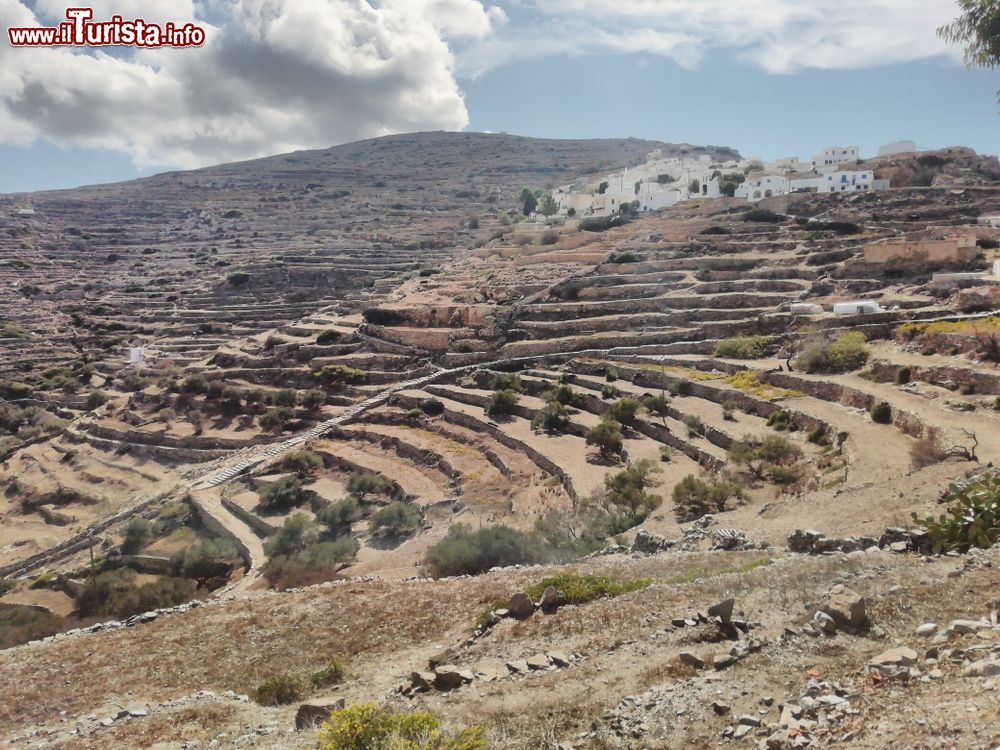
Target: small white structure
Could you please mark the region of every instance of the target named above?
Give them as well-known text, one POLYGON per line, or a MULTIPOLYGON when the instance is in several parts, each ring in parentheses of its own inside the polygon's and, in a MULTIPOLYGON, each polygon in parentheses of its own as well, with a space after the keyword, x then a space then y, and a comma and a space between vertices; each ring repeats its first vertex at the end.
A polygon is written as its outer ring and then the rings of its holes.
POLYGON ((979 216, 977 220, 977 224, 993 227, 1000 227, 1000 215, 992 215, 990 216, 979 216))
POLYGON ((795 315, 811 315, 822 314, 824 310, 822 306, 814 303, 797 302, 790 305, 790 312, 795 315))
POLYGON ((36 214, 36 210, 30 207, 25 208, 21 208, 16 211, 16 215, 21 216, 32 216, 36 214))
POLYGON ((135 365, 142 364, 145 360, 145 351, 143 347, 131 347, 129 353, 129 365, 135 365))
POLYGON ((874 301, 858 300, 860 301, 848 301, 835 303, 833 309, 834 315, 856 315, 884 312, 878 302, 874 301))
POLYGON ((916 146, 914 142, 910 140, 903 140, 881 146, 878 151, 878 156, 885 156, 898 154, 911 153, 916 151, 916 146))
POLYGON ((635 197, 640 203, 639 209, 644 212, 660 210, 674 206, 680 201, 681 197, 680 191, 673 189, 668 189, 656 183, 643 182, 640 187, 640 191, 635 197))
POLYGON ((786 177, 779 175, 761 175, 747 179, 736 188, 735 197, 743 198, 751 202, 755 202, 767 198, 788 193, 790 185, 789 181, 786 177))
POLYGON ((1000 277, 1000 259, 998 259, 993 261, 993 275, 1000 277))
POLYGON ((836 147, 828 147, 812 158, 812 162, 814 167, 832 166, 859 161, 859 146, 848 146, 844 147, 838 146, 836 147))

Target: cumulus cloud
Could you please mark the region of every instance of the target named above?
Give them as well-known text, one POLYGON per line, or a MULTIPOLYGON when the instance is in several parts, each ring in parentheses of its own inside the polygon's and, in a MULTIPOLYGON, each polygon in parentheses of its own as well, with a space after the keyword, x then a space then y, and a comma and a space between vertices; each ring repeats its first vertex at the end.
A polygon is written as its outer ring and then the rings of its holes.
POLYGON ((667 57, 688 68, 696 67, 713 49, 735 50, 741 59, 770 73, 791 73, 804 68, 841 69, 915 60, 944 54, 959 54, 936 37, 935 28, 952 20, 958 11, 953 0, 616 0, 517 0, 518 10, 534 19, 521 27, 494 36, 485 46, 462 53, 458 64, 462 73, 473 77, 517 59, 559 54, 567 55, 644 53, 667 57))
MULTIPOLYGON (((109 18, 112 13, 154 21, 195 21, 206 27, 209 39, 201 48, 121 51, 0 47, 0 140, 23 144, 39 138, 62 144, 126 151, 139 166, 170 165, 189 167, 342 142, 389 133, 428 129, 463 129, 469 119, 455 75, 451 40, 481 39, 506 19, 502 11, 474 0, 322 0, 210 0, 198 3, 180 0, 95 2, 95 21, 109 18)), ((46 25, 59 21, 67 6, 54 0, 38 0, 30 10, 21 0, 0 0, 0 27, 46 25)))

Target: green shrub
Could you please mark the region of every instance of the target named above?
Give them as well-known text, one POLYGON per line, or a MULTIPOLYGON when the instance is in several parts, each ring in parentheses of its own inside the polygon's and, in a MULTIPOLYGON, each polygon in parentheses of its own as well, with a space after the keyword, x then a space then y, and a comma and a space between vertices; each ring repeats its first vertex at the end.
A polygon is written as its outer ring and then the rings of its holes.
POLYGON ((826 430, 823 426, 819 426, 811 431, 808 436, 809 442, 818 445, 825 446, 830 444, 830 439, 827 434, 826 430))
POLYGON ((517 405, 519 401, 520 397, 519 393, 513 390, 498 390, 492 396, 486 408, 487 415, 494 418, 509 416, 517 405))
POLYGON ((356 704, 346 708, 334 710, 320 732, 320 750, 487 750, 485 730, 478 726, 463 728, 450 732, 443 728, 439 720, 431 714, 422 712, 398 713, 374 704, 356 704))
POLYGON ((587 433, 586 444, 597 447, 601 458, 606 459, 620 455, 623 449, 623 436, 619 423, 609 419, 603 419, 587 433))
POLYGON ((664 445, 659 446, 659 453, 661 461, 668 462, 672 460, 673 454, 673 450, 670 446, 664 445))
POLYGON ((303 513, 297 513, 285 519, 281 528, 265 543, 265 552, 271 557, 291 555, 319 541, 320 532, 318 524, 303 513))
POLYGON ((632 579, 621 582, 602 576, 564 573, 545 579, 527 588, 526 593, 534 600, 539 600, 547 587, 552 587, 560 591, 565 595, 567 603, 576 605, 583 604, 603 598, 611 598, 646 588, 651 584, 651 580, 647 578, 632 579))
POLYGON ((311 475, 324 466, 323 460, 321 456, 315 452, 307 449, 303 449, 289 454, 284 458, 281 465, 284 470, 294 472, 300 477, 306 477, 311 475))
POLYGON ((342 335, 340 331, 333 329, 328 329, 319 333, 316 339, 316 343, 319 345, 333 344, 340 339, 342 335))
POLYGON ((35 607, 18 605, 0 604, 0 649, 5 649, 50 636, 64 629, 64 619, 47 610, 42 610, 35 607))
POLYGON ((760 208, 755 208, 745 213, 743 219, 747 222, 776 223, 781 223, 785 221, 786 217, 782 215, 766 209, 760 208))
POLYGON ((791 414, 785 410, 777 409, 769 415, 767 422, 767 426, 772 428, 779 432, 787 430, 791 423, 791 414))
POLYGON ((327 364, 314 372, 314 376, 321 382, 329 386, 337 386, 345 384, 355 384, 364 383, 367 378, 366 374, 361 370, 337 364, 327 364))
POLYGON ((607 535, 619 534, 643 522, 662 502, 662 498, 648 491, 654 484, 653 475, 661 470, 652 460, 645 459, 636 462, 618 473, 605 477, 603 493, 597 495, 596 502, 606 515, 607 535))
POLYGON ((302 481, 297 477, 285 477, 266 485, 258 491, 259 505, 263 510, 271 512, 283 512, 293 508, 298 507, 307 502, 311 502, 316 494, 303 488, 302 481))
POLYGON ((895 378, 895 383, 898 385, 903 385, 909 383, 912 377, 912 372, 910 367, 903 366, 896 371, 895 378))
POLYGON ((690 395, 693 389, 693 383, 688 379, 683 378, 674 380, 669 384, 668 389, 673 396, 685 396, 690 395))
POLYGON ((870 415, 873 422, 881 424, 892 424, 892 409, 889 403, 884 401, 880 401, 873 404, 870 410, 870 415))
POLYGON ((579 407, 583 400, 580 394, 576 393, 570 385, 566 383, 561 383, 546 393, 544 397, 547 402, 556 402, 565 406, 572 406, 579 407))
POLYGON ((369 472, 351 475, 346 488, 350 496, 362 500, 367 496, 372 495, 391 496, 395 491, 395 486, 389 478, 379 473, 369 472))
POLYGON ((305 683, 301 676, 293 674, 280 674, 269 677, 254 690, 252 696, 256 703, 266 706, 273 706, 289 704, 301 699, 305 691, 305 683))
POLYGON ((523 386, 520 377, 518 373, 499 373, 491 379, 490 389, 496 391, 512 391, 518 393, 523 393, 523 386))
POLYGON ((686 415, 683 420, 687 430, 688 437, 691 438, 698 436, 703 436, 705 432, 705 427, 703 421, 697 415, 686 415))
POLYGON ((416 533, 420 526, 422 519, 421 511, 413 504, 396 501, 377 511, 372 515, 369 522, 370 532, 375 536, 398 541, 406 538, 416 533))
POLYGON ((629 427, 634 426, 637 414, 643 405, 637 400, 630 398, 624 398, 613 403, 606 414, 613 420, 624 426, 629 427))
POLYGON ((788 483, 780 481, 779 477, 786 479, 790 476, 788 468, 802 458, 802 451, 786 437, 778 435, 766 435, 762 437, 745 438, 734 443, 730 449, 730 459, 738 465, 745 465, 755 479, 763 480, 769 477, 780 483, 788 483))
POLYGON ((356 497, 350 496, 324 506, 317 514, 317 520, 329 529, 331 533, 338 535, 349 532, 353 524, 361 518, 361 512, 356 497))
POLYGON ((570 419, 567 407, 558 401, 550 401, 536 414, 532 420, 532 428, 536 430, 542 430, 548 432, 555 433, 564 431, 570 423, 570 419))
POLYGON ((727 473, 719 473, 700 478, 692 474, 687 475, 681 482, 674 486, 672 497, 677 518, 682 522, 700 517, 713 512, 723 512, 728 509, 728 503, 732 500, 741 500, 745 494, 743 485, 738 479, 727 473))
POLYGON ((606 382, 611 383, 618 381, 618 374, 616 370, 612 368, 608 368, 605 373, 605 378, 606 382))
POLYGON ((739 336, 720 341, 715 345, 714 356, 723 358, 744 360, 757 359, 766 357, 772 341, 770 336, 739 336))
POLYGON ((914 513, 913 520, 926 528, 931 537, 935 553, 950 552, 966 552, 972 548, 988 548, 1000 542, 1000 474, 990 472, 960 483, 952 484, 945 495, 945 502, 951 503, 944 513, 937 517, 929 516, 921 519, 914 513))
POLYGON ((655 395, 645 395, 642 399, 642 404, 645 409, 652 414, 662 417, 667 415, 670 402, 669 397, 662 393, 655 395))
POLYGON ((137 553, 142 549, 152 536, 152 530, 151 525, 148 520, 138 516, 134 516, 128 522, 125 529, 123 541, 121 545, 121 550, 123 554, 132 555, 137 553))
POLYGON ((259 421, 261 428, 272 432, 279 433, 284 431, 287 425, 294 417, 294 410, 290 407, 276 407, 270 410, 261 416, 259 421))
POLYGON ((807 341, 803 349, 796 357, 795 364, 798 368, 812 374, 838 374, 857 370, 865 365, 869 357, 869 351, 864 333, 854 331, 842 334, 832 341, 824 339, 812 339, 807 341))
POLYGON ((318 389, 309 389, 302 393, 300 400, 302 407, 309 411, 315 411, 325 404, 327 397, 323 391, 318 389))
POLYGON ((621 391, 611 384, 607 384, 601 387, 601 395, 602 399, 607 400, 617 398, 621 395, 621 391))
POLYGON ((438 542, 430 546, 425 554, 424 563, 430 573, 434 578, 459 575, 474 575, 486 572, 494 567, 547 562, 552 556, 544 540, 537 534, 527 533, 502 526, 486 527, 474 530, 467 525, 459 523, 450 527, 446 536, 438 542))
POLYGON ((608 263, 615 264, 624 264, 637 263, 643 260, 643 257, 639 254, 632 251, 622 251, 612 253, 608 259, 608 263))
POLYGON ((321 669, 310 673, 308 680, 311 686, 315 689, 320 689, 343 683, 350 676, 348 671, 342 664, 334 659, 321 669))
POLYGON ((342 536, 330 541, 325 541, 310 545, 291 555, 275 557, 269 560, 262 571, 269 587, 280 590, 311 585, 335 579, 342 565, 352 560, 360 547, 357 540, 349 536, 342 536))
POLYGON ((105 392, 99 390, 95 390, 88 394, 85 405, 86 410, 91 411, 98 408, 106 403, 110 399, 105 392))
POLYGON ((236 549, 230 542, 223 540, 205 540, 200 543, 184 549, 174 554, 172 558, 172 565, 175 575, 203 582, 228 576, 237 557, 236 549))
POLYGON ((172 607, 189 600, 194 596, 196 589, 194 581, 166 576, 142 585, 136 584, 136 573, 126 567, 98 574, 85 585, 75 600, 75 611, 81 617, 110 616, 121 619, 162 607, 172 607))

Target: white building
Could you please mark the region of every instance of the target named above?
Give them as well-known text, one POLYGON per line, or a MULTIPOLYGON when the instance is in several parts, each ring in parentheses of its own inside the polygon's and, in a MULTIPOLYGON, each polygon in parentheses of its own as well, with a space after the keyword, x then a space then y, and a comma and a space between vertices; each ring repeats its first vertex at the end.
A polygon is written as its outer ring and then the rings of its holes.
POLYGON ((640 187, 640 191, 635 197, 639 202, 641 211, 656 211, 675 206, 681 199, 681 194, 679 190, 668 188, 653 182, 644 182, 640 187))
POLYGON ((898 154, 911 153, 916 151, 916 146, 914 142, 910 140, 903 140, 881 146, 878 151, 878 156, 884 156, 898 154))
POLYGON ((798 157, 786 157, 770 162, 765 165, 768 172, 780 173, 799 172, 806 172, 811 171, 813 165, 809 162, 804 162, 798 157))
POLYGON ((780 175, 759 175, 755 177, 749 177, 735 189, 735 197, 745 199, 751 202, 755 202, 767 198, 788 193, 790 189, 790 184, 788 178, 780 175))
POLYGON ((855 146, 842 147, 838 146, 827 148, 812 158, 812 163, 814 168, 827 167, 850 163, 858 161, 859 157, 859 147, 855 146))
POLYGON ((874 186, 874 172, 869 171, 837 171, 816 176, 794 178, 790 180, 790 192, 801 192, 814 191, 824 193, 831 193, 861 190, 871 190, 874 186))
POLYGON ((129 353, 129 362, 131 365, 135 365, 143 363, 145 359, 145 349, 142 347, 131 347, 129 353))
POLYGON ((993 275, 1000 277, 1000 259, 998 259, 993 262, 993 275))
POLYGON ((848 301, 835 303, 833 309, 834 314, 839 315, 854 315, 884 312, 878 302, 874 301, 859 300, 857 301, 848 301))

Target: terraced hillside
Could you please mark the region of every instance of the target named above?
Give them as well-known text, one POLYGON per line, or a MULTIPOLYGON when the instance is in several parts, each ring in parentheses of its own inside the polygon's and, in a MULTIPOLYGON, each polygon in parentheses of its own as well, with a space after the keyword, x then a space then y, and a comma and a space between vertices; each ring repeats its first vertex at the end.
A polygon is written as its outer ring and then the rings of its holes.
MULTIPOLYGON (((484 722, 495 747, 853 746, 993 748, 998 733, 996 561, 989 553, 932 557, 931 536, 911 518, 941 512, 948 484, 986 473, 1000 460, 1000 279, 991 275, 1000 233, 979 218, 1000 215, 994 160, 957 149, 893 160, 898 174, 936 169, 944 184, 847 195, 795 194, 748 205, 735 199, 692 201, 607 228, 573 218, 534 228, 516 215, 519 189, 636 158, 646 142, 537 142, 503 137, 420 135, 153 179, 156 190, 210 203, 206 263, 195 267, 169 236, 141 260, 165 274, 142 295, 128 289, 142 269, 102 260, 100 288, 68 289, 41 274, 25 308, 74 315, 75 347, 122 338, 84 366, 80 352, 23 367, 23 386, 7 381, 21 425, 8 440, 0 554, 17 641, 36 641, 0 654, 27 682, 8 681, 12 743, 42 738, 58 747, 129 746, 148 741, 233 741, 233 746, 312 747, 318 740, 294 709, 307 697, 325 717, 336 699, 432 710, 456 724, 484 722), (56 685, 47 659, 82 665, 82 650, 129 654, 134 696, 95 685, 73 692, 56 685), (866 260, 866 246, 974 234, 975 252, 947 259, 866 260), (239 697, 281 671, 300 689, 276 708, 239 697), (52 686, 76 721, 75 734, 36 706, 27 685, 52 686), (312 673, 334 657, 358 679, 335 680, 312 673), (146 345, 147 360, 123 368, 124 344, 146 345), (878 312, 832 311, 846 300, 876 302, 878 312), (100 294, 103 312, 61 295, 100 294), (365 163, 349 174, 318 165, 331 161, 365 163), (142 706, 106 721, 111 702, 142 706), (892 646, 916 648, 931 635, 934 648, 880 655, 892 646), (203 286, 197 295, 181 292, 185 272, 203 286), (340 209, 316 200, 348 188, 340 209), (183 718, 188 735, 166 729, 183 718)), ((12 313, 9 346, 40 346, 45 330, 12 313)), ((93 188, 105 201, 131 187, 93 188)), ((47 196, 32 196, 38 217, 47 196)))

